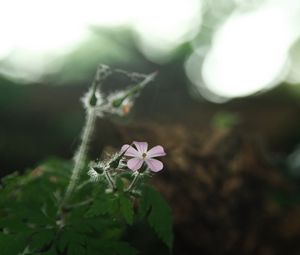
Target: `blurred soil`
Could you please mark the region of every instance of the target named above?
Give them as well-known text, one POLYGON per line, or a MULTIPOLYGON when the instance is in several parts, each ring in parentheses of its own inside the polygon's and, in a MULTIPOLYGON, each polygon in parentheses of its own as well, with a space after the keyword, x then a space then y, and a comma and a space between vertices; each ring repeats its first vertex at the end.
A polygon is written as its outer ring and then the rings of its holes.
POLYGON ((171 205, 174 214, 175 230, 175 254, 255 254, 259 255, 292 254, 300 254, 300 204, 292 202, 297 192, 297 186, 279 169, 275 167, 261 143, 254 135, 244 134, 238 128, 228 129, 212 129, 200 133, 196 126, 189 128, 185 125, 165 125, 142 122, 133 126, 117 126, 117 132, 125 144, 132 140, 149 141, 150 145, 162 144, 165 148, 168 155, 163 159, 165 166, 165 170, 153 178, 154 183, 164 195, 171 205))

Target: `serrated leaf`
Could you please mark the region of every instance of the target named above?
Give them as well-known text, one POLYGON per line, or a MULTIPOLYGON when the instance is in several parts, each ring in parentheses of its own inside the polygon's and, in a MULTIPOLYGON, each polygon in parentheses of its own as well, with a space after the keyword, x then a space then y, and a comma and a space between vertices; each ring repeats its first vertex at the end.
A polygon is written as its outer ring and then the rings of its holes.
POLYGON ((149 216, 148 214, 147 219, 150 225, 155 231, 159 237, 168 247, 170 249, 172 248, 173 240, 172 220, 171 215, 171 210, 167 203, 160 194, 159 192, 148 186, 143 189, 143 192, 140 211, 142 210, 141 214, 145 216, 148 211, 150 211, 149 216))
POLYGON ((133 222, 134 213, 133 208, 132 202, 129 196, 123 193, 119 195, 120 211, 127 223, 131 225, 133 222))

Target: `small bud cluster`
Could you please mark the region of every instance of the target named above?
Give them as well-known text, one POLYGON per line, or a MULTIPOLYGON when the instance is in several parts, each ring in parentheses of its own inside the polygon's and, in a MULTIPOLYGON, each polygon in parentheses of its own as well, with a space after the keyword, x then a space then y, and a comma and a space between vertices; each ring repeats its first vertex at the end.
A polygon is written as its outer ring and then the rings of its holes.
POLYGON ((126 165, 124 162, 125 158, 124 157, 124 153, 115 153, 108 159, 103 161, 93 162, 90 164, 88 174, 93 182, 101 181, 102 180, 106 180, 111 190, 116 190, 116 181, 115 181, 117 174, 126 170, 126 165))
POLYGON ((113 69, 105 65, 100 65, 96 74, 93 84, 89 90, 82 99, 83 104, 85 109, 89 110, 91 108, 95 109, 95 111, 98 117, 103 117, 106 115, 112 115, 125 116, 130 112, 136 98, 144 87, 156 77, 156 72, 148 75, 136 73, 135 72, 131 73, 123 70, 117 69, 113 69), (104 97, 101 92, 101 87, 103 83, 107 77, 114 73, 119 73, 124 75, 128 79, 136 84, 136 85, 130 87, 123 90, 111 92, 108 96, 104 97))

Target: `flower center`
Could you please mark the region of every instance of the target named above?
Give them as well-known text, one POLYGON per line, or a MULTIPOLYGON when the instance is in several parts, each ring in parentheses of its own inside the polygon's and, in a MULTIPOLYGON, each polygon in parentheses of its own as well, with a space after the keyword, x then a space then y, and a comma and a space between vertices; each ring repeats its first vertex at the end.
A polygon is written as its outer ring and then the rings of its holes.
POLYGON ((146 153, 143 153, 142 156, 143 159, 145 159, 147 155, 146 153))

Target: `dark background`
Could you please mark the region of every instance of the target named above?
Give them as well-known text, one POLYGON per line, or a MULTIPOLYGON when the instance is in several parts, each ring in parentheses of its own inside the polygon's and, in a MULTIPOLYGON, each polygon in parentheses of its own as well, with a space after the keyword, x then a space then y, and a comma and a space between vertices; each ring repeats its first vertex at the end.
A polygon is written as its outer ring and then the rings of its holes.
MULTIPOLYGON (((92 36, 66 57, 63 65, 54 73, 46 73, 36 82, 27 82, 2 74, 0 78, 0 175, 3 176, 16 171, 22 172, 53 156, 68 159, 72 158, 79 142, 80 134, 85 118, 80 99, 90 86, 99 63, 135 72, 148 73, 158 70, 159 74, 154 82, 145 89, 137 100, 132 112, 123 119, 117 117, 103 119, 98 121, 90 153, 90 158, 100 157, 102 151, 111 146, 117 149, 123 144, 134 140, 147 141, 152 145, 161 144, 166 148, 165 169, 162 173, 155 176, 153 182, 170 203, 174 215, 175 245, 174 252, 180 254, 299 254, 300 220, 300 152, 298 148, 300 141, 300 88, 298 84, 291 85, 286 82, 280 82, 275 88, 265 91, 260 91, 247 97, 231 99, 223 103, 210 102, 203 95, 196 93, 184 70, 183 65, 187 58, 194 50, 190 42, 183 43, 176 48, 169 60, 159 63, 149 60, 137 47, 133 32, 127 28, 109 29, 92 27, 92 36)), ((210 42, 216 29, 212 26, 210 31, 204 30, 198 36, 204 42, 210 42)), ((224 8, 224 19, 231 11, 233 6, 224 8)), ((205 18, 210 21, 215 19, 207 12, 205 18)), ((5 59, 0 61, 0 66, 6 66, 5 59)))

